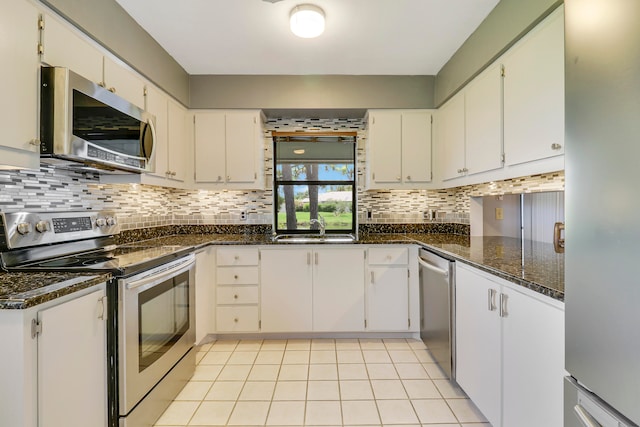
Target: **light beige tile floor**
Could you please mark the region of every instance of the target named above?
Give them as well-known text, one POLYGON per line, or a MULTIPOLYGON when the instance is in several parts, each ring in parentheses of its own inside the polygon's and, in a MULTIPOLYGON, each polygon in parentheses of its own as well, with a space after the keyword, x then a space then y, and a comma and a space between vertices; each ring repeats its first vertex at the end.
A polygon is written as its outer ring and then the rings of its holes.
POLYGON ((491 427, 461 389, 449 382, 421 341, 400 339, 328 339, 300 340, 222 340, 201 346, 198 350, 195 375, 156 423, 157 427, 252 426, 322 426, 326 427, 347 426, 374 427, 388 426, 421 427, 491 427))

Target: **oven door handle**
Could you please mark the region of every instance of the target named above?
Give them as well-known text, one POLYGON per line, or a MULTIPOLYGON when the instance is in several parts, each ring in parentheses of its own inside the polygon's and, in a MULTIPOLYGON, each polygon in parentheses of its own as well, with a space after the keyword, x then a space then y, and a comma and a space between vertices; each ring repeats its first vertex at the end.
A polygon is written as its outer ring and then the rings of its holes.
POLYGON ((195 263, 195 259, 192 258, 189 262, 180 264, 176 266, 160 272, 160 274, 154 274, 139 280, 133 281, 126 284, 126 289, 131 290, 143 287, 149 288, 156 284, 163 282, 170 277, 175 276, 181 273, 190 269, 195 263))

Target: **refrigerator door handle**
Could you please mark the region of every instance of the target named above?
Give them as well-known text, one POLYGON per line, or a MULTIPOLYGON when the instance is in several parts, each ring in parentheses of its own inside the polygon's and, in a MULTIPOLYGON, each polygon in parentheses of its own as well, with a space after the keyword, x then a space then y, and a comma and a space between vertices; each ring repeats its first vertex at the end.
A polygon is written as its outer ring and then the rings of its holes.
POLYGON ((576 415, 581 423, 585 427, 602 427, 602 425, 596 421, 594 417, 590 415, 588 411, 584 407, 577 403, 573 408, 576 415))

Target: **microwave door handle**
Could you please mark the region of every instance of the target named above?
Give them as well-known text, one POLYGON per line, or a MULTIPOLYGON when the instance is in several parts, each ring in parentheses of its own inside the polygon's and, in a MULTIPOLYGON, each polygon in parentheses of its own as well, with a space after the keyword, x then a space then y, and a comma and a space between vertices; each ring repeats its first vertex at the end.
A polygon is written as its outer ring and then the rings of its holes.
POLYGON ((138 290, 142 291, 152 287, 157 284, 163 282, 170 277, 175 276, 191 268, 191 266, 195 264, 195 260, 192 260, 186 264, 182 264, 161 272, 160 274, 156 274, 146 277, 145 278, 127 283, 126 287, 128 291, 129 290, 136 289, 144 287, 144 288, 138 290))
POLYGON ((150 117, 149 119, 146 123, 145 130, 143 133, 143 137, 141 143, 144 157, 150 159, 153 154, 155 150, 156 133, 155 126, 152 119, 150 117), (149 153, 148 157, 145 149, 144 140, 144 134, 148 128, 151 132, 151 140, 152 142, 151 153, 149 153))

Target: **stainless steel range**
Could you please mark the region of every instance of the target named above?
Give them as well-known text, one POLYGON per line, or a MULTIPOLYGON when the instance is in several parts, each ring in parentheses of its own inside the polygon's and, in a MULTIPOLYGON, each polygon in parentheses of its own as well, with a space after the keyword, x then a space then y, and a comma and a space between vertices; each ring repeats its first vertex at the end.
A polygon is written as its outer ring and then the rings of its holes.
POLYGON ((175 246, 116 245, 114 236, 121 231, 114 212, 81 211, 77 212, 36 212, 0 213, 0 265, 7 271, 111 272, 114 277, 107 287, 110 314, 107 334, 109 389, 109 427, 147 427, 152 425, 193 374, 195 367, 195 353, 192 349, 195 338, 194 256, 189 247, 175 246))

